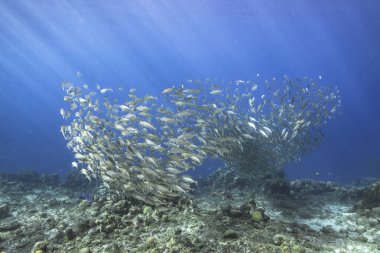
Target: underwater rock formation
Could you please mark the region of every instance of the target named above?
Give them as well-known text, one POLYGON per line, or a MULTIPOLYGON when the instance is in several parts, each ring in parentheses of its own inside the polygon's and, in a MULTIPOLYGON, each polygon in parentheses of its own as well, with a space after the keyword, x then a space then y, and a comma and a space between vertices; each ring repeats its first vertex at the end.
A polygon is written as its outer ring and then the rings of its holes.
MULTIPOLYGON (((192 196, 191 200, 185 197, 177 203, 168 202, 166 206, 152 206, 131 200, 105 189, 103 185, 92 189, 93 199, 87 203, 79 197, 86 188, 74 187, 66 187, 62 184, 52 186, 39 184, 31 185, 24 181, 17 182, 3 179, 0 189, 0 204, 7 215, 0 220, 0 252, 48 252, 182 252, 308 252, 380 252, 379 216, 374 216, 375 207, 371 212, 355 211, 351 210, 351 205, 359 200, 361 196, 353 193, 359 193, 364 189, 354 186, 345 187, 325 185, 308 180, 301 183, 289 182, 294 194, 284 195, 277 199, 269 199, 261 192, 251 188, 244 189, 239 195, 235 188, 231 198, 227 199, 222 195, 224 184, 215 193, 203 192, 192 196), (287 202, 288 206, 277 205, 278 201, 287 202), (296 191, 301 184, 307 191, 296 191), (353 198, 341 198, 347 194, 353 198), (319 191, 324 188, 329 190, 319 191)), ((9 174, 2 177, 9 179, 15 176, 9 174)))
POLYGON ((358 204, 357 207, 362 210, 367 209, 372 209, 377 207, 380 208, 380 181, 378 181, 363 189, 361 193, 361 200, 358 204))
POLYGON ((86 84, 82 87, 66 82, 61 85, 66 94, 64 100, 70 104, 70 109, 61 109, 61 114, 65 120, 71 119, 67 125, 61 127, 61 131, 68 144, 68 148, 74 152, 75 161, 71 164, 89 178, 100 178, 106 186, 115 191, 152 205, 164 204, 166 200, 179 197, 190 191, 195 181, 182 173, 201 164, 207 156, 223 160, 229 167, 257 176, 281 169, 286 163, 296 160, 319 144, 322 138, 322 128, 328 119, 332 118, 340 104, 339 89, 320 85, 308 78, 291 80, 285 76, 282 82, 275 80, 259 85, 251 81, 217 82, 209 79, 204 82, 193 80, 180 86, 167 88, 158 96, 146 95, 140 98, 132 88, 128 94, 129 100, 121 104, 111 98, 114 90, 98 86, 92 90, 86 84))

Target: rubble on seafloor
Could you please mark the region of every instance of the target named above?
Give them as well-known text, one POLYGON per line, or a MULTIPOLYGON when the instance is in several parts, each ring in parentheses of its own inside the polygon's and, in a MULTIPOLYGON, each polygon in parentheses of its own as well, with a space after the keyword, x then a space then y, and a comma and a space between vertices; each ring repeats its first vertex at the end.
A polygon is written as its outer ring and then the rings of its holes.
POLYGON ((339 186, 330 182, 318 182, 310 180, 287 181, 282 174, 265 176, 259 180, 226 169, 222 169, 205 179, 200 179, 192 195, 175 200, 167 206, 153 207, 110 193, 103 187, 94 183, 90 184, 79 174, 71 174, 66 182, 60 183, 57 175, 43 175, 32 172, 25 172, 13 174, 0 174, 0 252, 13 253, 32 252, 36 253, 53 252, 123 252, 273 252, 277 253, 320 252, 380 252, 380 220, 379 181, 374 180, 366 185, 339 186))

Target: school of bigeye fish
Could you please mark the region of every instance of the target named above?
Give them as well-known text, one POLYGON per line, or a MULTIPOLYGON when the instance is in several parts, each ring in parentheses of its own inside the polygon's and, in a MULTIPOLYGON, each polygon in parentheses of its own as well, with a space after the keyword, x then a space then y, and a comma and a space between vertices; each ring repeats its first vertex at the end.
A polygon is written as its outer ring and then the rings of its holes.
POLYGON ((272 80, 260 85, 250 81, 219 82, 209 79, 204 81, 190 80, 183 84, 165 89, 156 97, 149 95, 139 97, 133 89, 129 90, 127 102, 119 104, 117 100, 110 100, 114 90, 97 86, 91 90, 87 84, 78 87, 68 81, 61 84, 66 94, 64 99, 71 106, 60 111, 64 119, 69 120, 67 125, 61 126, 61 131, 68 144, 68 148, 74 152, 75 161, 71 164, 89 178, 100 178, 106 186, 117 192, 153 205, 162 205, 169 199, 187 194, 195 182, 191 177, 182 173, 201 164, 207 156, 223 160, 228 166, 251 173, 264 173, 281 168, 288 162, 297 160, 303 154, 319 144, 322 138, 322 128, 326 121, 334 115, 341 103, 337 87, 320 86, 313 80, 307 78, 292 80, 285 76, 283 81, 272 80))

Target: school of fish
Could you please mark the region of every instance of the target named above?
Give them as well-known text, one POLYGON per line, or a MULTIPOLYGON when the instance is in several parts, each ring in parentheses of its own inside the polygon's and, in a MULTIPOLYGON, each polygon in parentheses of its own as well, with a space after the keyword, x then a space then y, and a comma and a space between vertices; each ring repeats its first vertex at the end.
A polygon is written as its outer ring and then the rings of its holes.
POLYGON ((204 81, 190 80, 180 85, 167 88, 156 96, 149 95, 138 96, 135 89, 129 89, 128 100, 122 103, 112 98, 115 90, 97 85, 93 89, 86 84, 77 86, 69 82, 63 82, 62 87, 65 92, 64 100, 70 105, 65 109, 61 109, 60 113, 67 123, 61 127, 61 132, 67 142, 67 146, 74 154, 73 167, 81 171, 89 180, 100 179, 109 189, 152 205, 164 205, 168 200, 187 194, 196 182, 184 172, 199 166, 207 156, 223 160, 228 166, 250 173, 261 174, 282 168, 286 163, 297 160, 319 144, 323 137, 322 128, 326 121, 334 116, 341 104, 338 87, 319 86, 316 81, 308 78, 292 80, 285 76, 282 81, 272 80, 260 85, 250 81, 220 82, 209 79, 204 81))

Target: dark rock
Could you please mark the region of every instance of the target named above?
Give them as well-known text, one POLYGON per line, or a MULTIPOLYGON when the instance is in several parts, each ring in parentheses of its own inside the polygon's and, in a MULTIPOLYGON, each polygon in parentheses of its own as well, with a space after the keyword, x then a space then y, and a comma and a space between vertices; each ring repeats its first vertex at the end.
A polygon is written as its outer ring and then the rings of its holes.
POLYGON ((185 196, 181 198, 180 198, 177 205, 180 209, 186 209, 184 208, 188 207, 192 205, 192 203, 191 199, 185 196))
POLYGON ((124 200, 120 200, 115 204, 110 207, 110 212, 115 214, 122 215, 127 214, 131 205, 128 201, 124 200))
POLYGON ((227 229, 223 234, 223 238, 228 239, 238 239, 239 236, 237 231, 231 229, 227 229))
POLYGON ((270 179, 265 181, 264 187, 265 191, 269 194, 289 194, 291 189, 290 186, 289 182, 282 178, 273 178, 275 179, 270 179))
POLYGON ((244 189, 245 187, 250 185, 251 183, 251 182, 247 177, 237 176, 233 179, 232 185, 240 189, 244 189))
POLYGON ((0 219, 6 218, 6 217, 10 216, 10 209, 9 205, 5 204, 1 204, 3 205, 0 205, 0 219))
POLYGON ((322 194, 335 191, 336 187, 332 182, 324 182, 311 180, 307 179, 302 179, 304 180, 296 180, 291 182, 290 187, 291 190, 296 193, 304 195, 311 194, 316 195, 318 194, 322 194))
POLYGON ((53 229, 47 233, 48 237, 47 236, 48 241, 55 243, 59 243, 59 242, 63 241, 64 238, 64 234, 59 230, 55 228, 53 229))
POLYGON ((16 179, 26 184, 32 184, 37 185, 41 184, 41 181, 40 174, 36 172, 27 170, 28 171, 24 171, 16 173, 15 178, 16 179))
POLYGON ((89 229, 90 227, 89 220, 85 219, 82 219, 78 221, 77 222, 74 227, 74 230, 78 232, 78 233, 82 233, 89 229))
POLYGON ((41 212, 40 215, 41 218, 47 218, 48 216, 49 215, 45 212, 41 212))
POLYGON ((248 217, 250 216, 250 212, 255 209, 257 208, 257 206, 254 200, 252 199, 251 199, 248 201, 242 205, 241 205, 240 209, 243 214, 248 217))
POLYGON ((81 189, 85 191, 90 189, 95 186, 95 181, 94 179, 91 183, 86 177, 86 176, 81 173, 77 170, 73 170, 67 175, 63 184, 63 186, 68 188, 71 189, 81 189))
POLYGON ((24 170, 26 171, 22 171, 15 173, 1 173, 0 175, 0 179, 3 179, 8 181, 9 182, 21 182, 23 187, 24 186, 36 186, 38 187, 46 185, 51 186, 55 186, 59 184, 60 182, 59 175, 57 174, 40 174, 34 171, 30 170, 24 170))
POLYGON ((362 191, 362 198, 359 204, 359 208, 362 209, 371 209, 376 207, 380 207, 380 181, 379 181, 375 183, 374 183, 362 191))
POLYGON ((31 252, 33 253, 42 252, 46 252, 47 250, 47 245, 48 247, 47 241, 41 241, 36 243, 35 243, 33 247, 31 252))
POLYGON ((225 205, 221 207, 221 212, 222 210, 223 215, 230 216, 230 211, 232 207, 230 204, 226 204, 228 205, 225 205))
POLYGON ((368 238, 362 235, 358 237, 357 240, 365 243, 366 242, 368 241, 368 238))
POLYGON ((240 209, 236 208, 231 208, 229 211, 229 216, 232 217, 239 217, 243 216, 243 214, 240 209))
POLYGON ((312 213, 308 212, 310 211, 308 210, 299 209, 297 213, 300 218, 305 219, 312 219, 313 217, 312 213))
POLYGON ((19 223, 15 221, 12 222, 3 224, 0 224, 0 232, 4 232, 13 231, 21 227, 20 223, 19 223))
POLYGON ((57 174, 45 174, 41 175, 41 180, 42 184, 50 186, 55 186, 59 184, 60 182, 59 175, 57 174))
POLYGON ((74 239, 76 236, 75 231, 74 233, 73 229, 69 228, 67 230, 66 229, 64 233, 65 235, 65 240, 69 241, 70 240, 74 239))
POLYGON ((335 232, 331 226, 329 225, 325 226, 323 226, 321 230, 322 233, 327 235, 331 234, 330 235, 335 233, 335 232))

